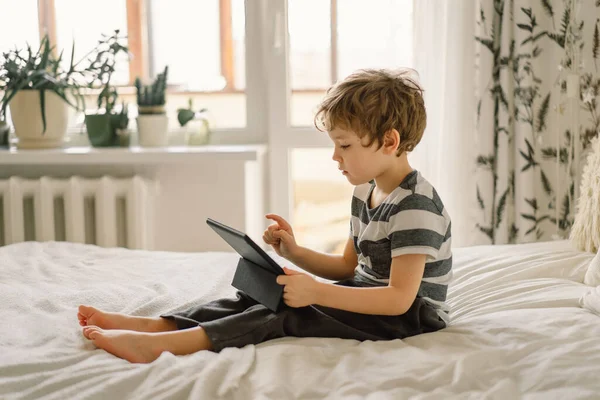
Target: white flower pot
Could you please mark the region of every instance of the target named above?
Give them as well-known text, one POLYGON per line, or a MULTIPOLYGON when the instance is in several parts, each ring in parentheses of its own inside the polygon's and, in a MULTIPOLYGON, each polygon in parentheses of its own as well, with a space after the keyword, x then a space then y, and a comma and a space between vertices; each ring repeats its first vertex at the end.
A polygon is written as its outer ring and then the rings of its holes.
POLYGON ((53 92, 49 91, 45 91, 45 106, 46 128, 44 132, 40 101, 40 91, 36 90, 20 90, 10 101, 9 106, 11 117, 14 127, 16 137, 18 138, 17 147, 33 149, 38 148, 55 148, 63 146, 68 124, 69 116, 68 109, 69 105, 59 96, 53 92))
POLYGON ((138 135, 139 145, 145 147, 160 147, 168 145, 168 117, 164 114, 157 114, 153 115, 140 115, 137 117, 138 135))

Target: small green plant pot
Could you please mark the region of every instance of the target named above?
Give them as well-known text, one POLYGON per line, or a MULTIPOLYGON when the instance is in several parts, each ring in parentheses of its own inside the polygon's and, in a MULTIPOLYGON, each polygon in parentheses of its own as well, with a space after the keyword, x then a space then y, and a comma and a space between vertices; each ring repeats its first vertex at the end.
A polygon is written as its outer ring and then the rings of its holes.
POLYGON ((139 115, 145 115, 164 114, 165 112, 165 106, 163 105, 156 105, 154 106, 138 106, 138 111, 139 115))
POLYGON ((116 128, 119 116, 115 114, 87 114, 85 117, 85 122, 89 140, 93 147, 102 147, 119 146, 119 139, 116 133, 116 128))
POLYGON ((128 130, 126 129, 117 129, 116 131, 117 135, 117 139, 120 147, 128 147, 130 146, 130 142, 131 136, 128 130))
POLYGON ((186 126, 190 127, 189 128, 188 143, 191 146, 198 146, 205 145, 209 144, 211 136, 211 132, 209 128, 208 121, 204 119, 197 119, 189 122, 186 126))
POLYGON ((9 147, 9 138, 10 128, 6 122, 2 121, 0 121, 0 148, 9 147))

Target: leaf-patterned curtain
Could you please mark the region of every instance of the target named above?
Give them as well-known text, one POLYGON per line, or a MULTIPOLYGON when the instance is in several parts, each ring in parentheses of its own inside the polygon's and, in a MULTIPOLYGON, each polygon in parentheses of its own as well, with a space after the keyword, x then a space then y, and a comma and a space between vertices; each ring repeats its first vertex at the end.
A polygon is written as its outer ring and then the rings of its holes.
POLYGON ((600 0, 480 0, 476 40, 478 96, 477 151, 477 201, 480 209, 478 227, 483 243, 522 243, 567 237, 574 218, 578 172, 591 138, 599 134, 600 124, 600 0))

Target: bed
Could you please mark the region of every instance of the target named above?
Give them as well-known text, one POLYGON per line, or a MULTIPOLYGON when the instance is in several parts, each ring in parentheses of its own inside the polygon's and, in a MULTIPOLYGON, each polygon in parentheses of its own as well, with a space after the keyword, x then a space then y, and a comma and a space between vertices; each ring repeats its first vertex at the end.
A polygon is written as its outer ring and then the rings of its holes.
POLYGON ((5 399, 188 399, 238 399, 327 398, 420 399, 458 398, 479 399, 548 398, 569 399, 598 398, 600 390, 600 317, 580 306, 580 299, 593 288, 582 283, 592 254, 572 250, 568 242, 557 242, 455 249, 455 279, 449 290, 452 322, 448 328, 438 332, 390 342, 361 342, 340 339, 286 338, 240 349, 227 349, 218 354, 206 352, 177 357, 165 352, 152 365, 131 364, 96 348, 82 336, 75 312, 81 302, 105 309, 148 316, 184 308, 235 293, 230 284, 238 258, 232 253, 179 253, 139 251, 55 242, 41 243, 31 242, 0 247, 0 398, 5 399))

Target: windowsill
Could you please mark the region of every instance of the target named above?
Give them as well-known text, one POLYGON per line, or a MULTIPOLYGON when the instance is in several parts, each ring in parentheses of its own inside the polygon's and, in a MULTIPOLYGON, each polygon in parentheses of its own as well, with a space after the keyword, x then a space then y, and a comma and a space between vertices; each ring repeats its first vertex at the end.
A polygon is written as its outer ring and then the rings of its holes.
MULTIPOLYGON (((167 88, 166 93, 167 96, 172 95, 208 95, 206 96, 214 95, 241 94, 245 94, 246 89, 230 88, 225 88, 221 90, 205 90, 187 89, 182 86, 173 85, 167 88)), ((327 87, 320 88, 315 87, 313 88, 298 88, 290 90, 292 94, 317 94, 322 95, 327 89, 327 87)), ((118 95, 136 95, 137 93, 135 86, 129 85, 116 86, 118 95)), ((82 91, 83 94, 89 96, 97 96, 102 90, 98 88, 87 88, 82 91)))
POLYGON ((131 164, 182 164, 203 161, 253 161, 259 159, 266 151, 266 145, 208 145, 204 146, 174 146, 153 148, 149 147, 98 148, 90 147, 70 147, 58 149, 51 149, 29 150, 12 148, 8 149, 0 149, 0 165, 45 164, 131 164))

